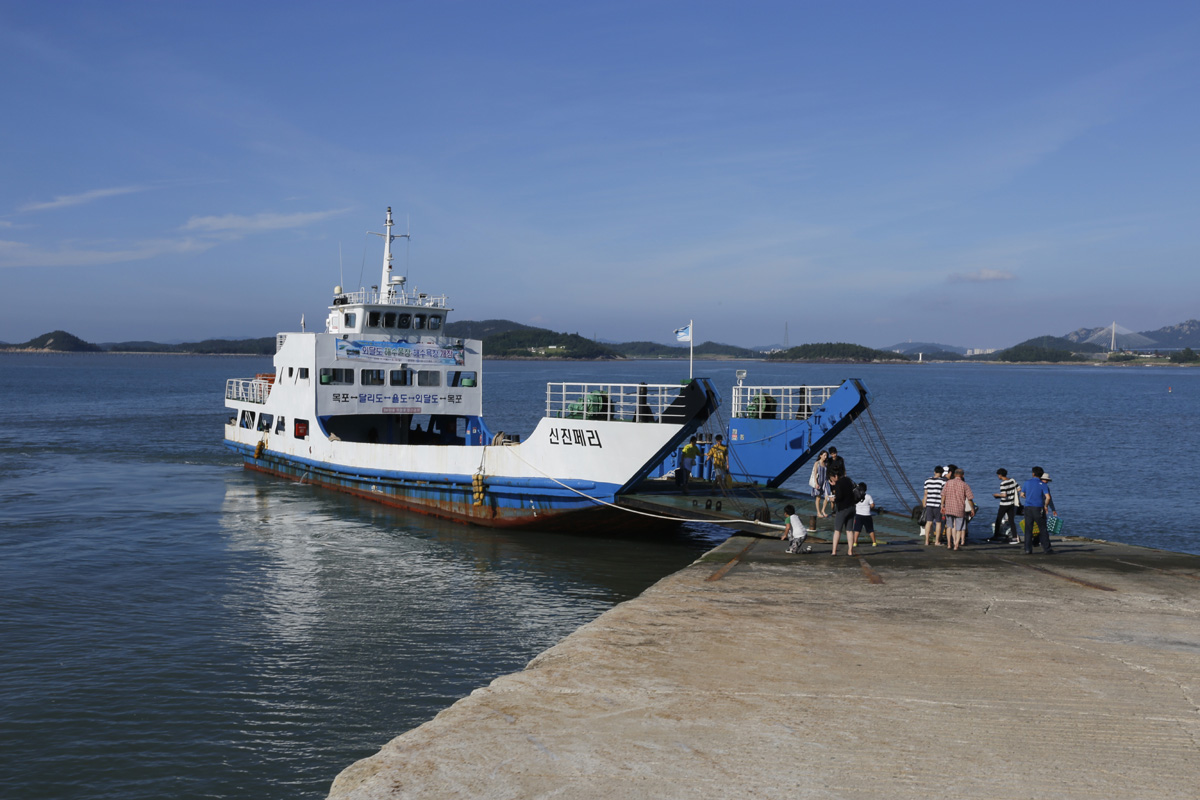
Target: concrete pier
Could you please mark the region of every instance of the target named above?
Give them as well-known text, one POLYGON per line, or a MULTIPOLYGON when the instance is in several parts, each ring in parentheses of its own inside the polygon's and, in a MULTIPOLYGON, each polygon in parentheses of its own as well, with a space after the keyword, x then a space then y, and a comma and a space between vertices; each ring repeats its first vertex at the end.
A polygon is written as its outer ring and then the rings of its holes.
POLYGON ((833 556, 819 542, 811 554, 787 555, 781 541, 739 536, 584 627, 535 659, 525 670, 496 680, 339 774, 331 798, 469 797, 474 798, 1098 798, 1192 798, 1200 793, 1200 557, 1084 540, 1055 541, 1056 555, 1024 555, 1020 546, 973 544, 958 553, 885 534, 855 557, 833 556))

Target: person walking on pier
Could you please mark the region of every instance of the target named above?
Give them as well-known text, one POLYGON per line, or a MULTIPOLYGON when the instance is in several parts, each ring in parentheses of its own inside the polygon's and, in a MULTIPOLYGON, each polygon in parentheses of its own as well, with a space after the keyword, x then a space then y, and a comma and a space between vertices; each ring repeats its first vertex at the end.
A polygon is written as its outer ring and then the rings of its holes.
POLYGON ((851 525, 855 512, 856 500, 853 486, 850 480, 844 476, 835 473, 830 476, 833 491, 835 512, 834 516, 832 546, 831 554, 836 557, 840 534, 845 533, 847 545, 847 555, 854 556, 853 549, 854 545, 851 538, 851 525))
POLYGON ((701 454, 696 437, 692 436, 688 444, 681 450, 682 490, 684 494, 689 494, 689 480, 691 476, 691 472, 696 460, 701 454))
POLYGON ((794 554, 804 552, 804 543, 807 537, 807 531, 793 505, 787 504, 784 508, 784 513, 786 517, 786 524, 781 539, 791 539, 786 552, 794 554))
POLYGON ((994 525, 994 532, 991 540, 995 542, 1016 542, 1018 538, 1018 527, 1016 521, 1017 497, 1018 485, 1015 479, 1009 478, 1006 469, 1000 468, 996 473, 1000 480, 999 492, 992 495, 1000 501, 994 525), (1007 518, 1012 531, 1011 537, 1003 533, 1002 521, 1007 518))
POLYGON ((854 519, 852 529, 853 544, 857 545, 858 535, 863 529, 869 534, 872 546, 877 546, 877 542, 874 529, 872 513, 875 506, 873 499, 867 492, 867 485, 863 483, 857 483, 857 496, 863 498, 856 503, 854 519))
POLYGON ((718 434, 709 450, 705 455, 705 459, 712 461, 712 480, 718 488, 725 489, 728 479, 728 447, 724 444, 722 435, 718 434))
POLYGON ((828 491, 827 468, 826 469, 827 452, 823 449, 818 455, 810 474, 809 486, 813 497, 817 518, 823 518, 829 515, 826 512, 826 503, 828 491))
POLYGON ((923 516, 924 528, 924 545, 929 546, 931 530, 934 536, 934 545, 940 544, 942 525, 941 500, 942 492, 945 481, 943 477, 943 467, 939 465, 934 468, 934 475, 924 482, 923 504, 924 508, 923 516))
POLYGON ((952 479, 945 483, 942 493, 942 511, 946 519, 947 547, 953 550, 960 550, 965 540, 968 519, 974 513, 975 507, 972 490, 965 481, 965 472, 960 468, 956 468, 952 479))
POLYGON ((1032 470, 1032 477, 1022 484, 1020 492, 1024 502, 1024 553, 1032 554, 1034 530, 1035 524, 1041 532, 1041 545, 1043 554, 1053 554, 1047 524, 1047 512, 1052 508, 1052 501, 1048 485, 1042 481, 1044 470, 1036 465, 1032 470))
POLYGON ((844 477, 846 474, 846 469, 844 459, 839 455, 836 447, 828 447, 827 472, 830 476, 837 475, 844 477))

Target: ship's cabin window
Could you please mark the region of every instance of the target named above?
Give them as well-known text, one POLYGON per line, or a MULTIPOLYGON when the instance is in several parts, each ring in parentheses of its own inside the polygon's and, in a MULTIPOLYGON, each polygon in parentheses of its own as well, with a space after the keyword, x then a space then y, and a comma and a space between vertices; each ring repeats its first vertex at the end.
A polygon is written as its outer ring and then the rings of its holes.
POLYGON ((309 368, 303 367, 299 369, 298 378, 302 380, 309 380, 309 368))
POLYGON ((417 375, 418 379, 417 386, 434 387, 441 385, 441 372, 434 370, 420 370, 417 375))
POLYGON ((300 419, 294 419, 294 437, 298 439, 304 439, 308 437, 309 425, 308 420, 300 419))
POLYGON ((282 434, 286 431, 285 417, 281 415, 277 419, 275 428, 274 433, 278 434, 282 434))
POLYGON ((354 385, 354 373, 353 369, 331 368, 321 368, 320 373, 320 385, 354 385))
POLYGON ((347 329, 354 329, 356 325, 356 314, 352 312, 347 312, 343 314, 343 327, 347 329))
POLYGON ((364 369, 360 371, 361 386, 381 386, 385 384, 384 375, 384 370, 380 369, 364 369))
POLYGON ((271 414, 263 413, 259 415, 259 420, 257 430, 261 432, 270 432, 274 421, 274 416, 271 414))
POLYGON ((381 320, 381 312, 375 311, 370 311, 368 314, 368 318, 367 325, 370 327, 379 327, 381 320))
POLYGON ((409 329, 411 326, 412 315, 408 313, 400 313, 398 316, 397 327, 400 329, 409 329))
POLYGON ((414 370, 406 368, 390 371, 390 385, 395 386, 409 386, 413 385, 414 370))
POLYGON ((418 330, 426 328, 426 323, 427 315, 423 314, 415 314, 413 320, 413 328, 418 330))
POLYGON ((394 328, 396 323, 396 312, 386 312, 384 315, 384 327, 389 328, 394 328))
POLYGON ((430 315, 428 321, 428 330, 438 330, 441 328, 442 320, 442 315, 430 315))
POLYGON ((293 377, 294 373, 294 367, 288 367, 288 376, 289 378, 293 377))
POLYGON ((255 416, 254 412, 247 410, 243 410, 241 415, 240 426, 242 428, 249 429, 253 429, 255 416))
POLYGON ((450 371, 448 374, 448 386, 453 387, 457 387, 472 388, 477 386, 477 373, 474 371, 450 371))

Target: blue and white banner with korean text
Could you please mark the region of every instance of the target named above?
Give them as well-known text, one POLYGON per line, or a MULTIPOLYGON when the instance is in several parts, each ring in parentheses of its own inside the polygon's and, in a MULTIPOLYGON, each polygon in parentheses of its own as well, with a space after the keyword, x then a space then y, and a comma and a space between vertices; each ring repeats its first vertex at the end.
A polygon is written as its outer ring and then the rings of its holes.
POLYGON ((435 365, 462 366, 464 362, 464 349, 457 347, 445 347, 428 344, 400 342, 357 341, 337 340, 336 358, 343 359, 388 363, 400 363, 418 365, 435 365))

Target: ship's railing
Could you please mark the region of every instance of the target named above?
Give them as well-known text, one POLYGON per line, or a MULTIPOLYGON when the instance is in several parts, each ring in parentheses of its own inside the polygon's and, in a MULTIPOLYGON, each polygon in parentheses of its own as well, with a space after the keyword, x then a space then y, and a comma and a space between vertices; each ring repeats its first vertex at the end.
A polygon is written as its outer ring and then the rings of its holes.
POLYGON ((654 385, 634 384, 548 383, 546 397, 546 417, 558 418, 624 421, 651 423, 682 422, 682 407, 670 408, 686 387, 681 384, 654 385))
POLYGON ((813 411, 825 403, 840 386, 734 386, 731 415, 735 418, 750 418, 800 420, 807 419, 813 411))
POLYGON ((270 393, 272 386, 272 381, 259 378, 249 380, 243 379, 228 379, 226 390, 226 399, 259 404, 265 403, 270 393))
POLYGON ((351 292, 345 292, 337 297, 337 304, 360 304, 416 306, 434 308, 446 308, 448 303, 447 295, 431 295, 398 289, 389 297, 388 292, 372 288, 351 292))

